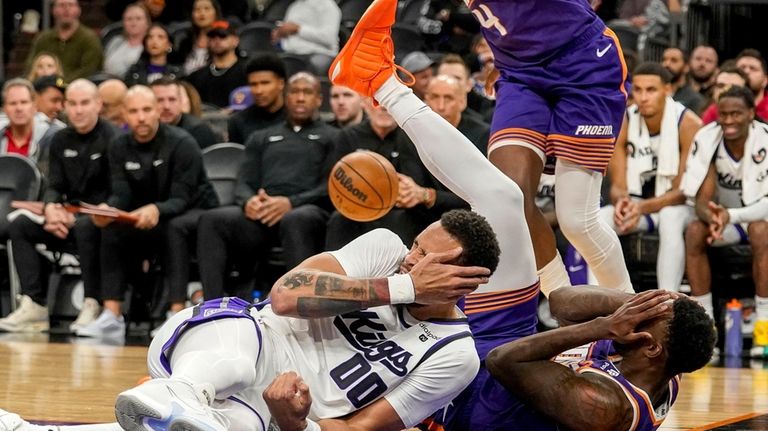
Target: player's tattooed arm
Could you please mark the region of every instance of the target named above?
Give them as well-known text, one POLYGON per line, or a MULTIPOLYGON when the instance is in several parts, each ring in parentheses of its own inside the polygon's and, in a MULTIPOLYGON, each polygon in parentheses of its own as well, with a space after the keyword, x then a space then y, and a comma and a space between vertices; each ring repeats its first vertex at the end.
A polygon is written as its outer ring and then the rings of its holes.
POLYGON ((274 285, 271 295, 271 302, 273 310, 278 314, 304 318, 327 317, 364 309, 369 307, 390 304, 390 298, 387 279, 355 279, 337 274, 305 269, 300 269, 289 272, 274 285))

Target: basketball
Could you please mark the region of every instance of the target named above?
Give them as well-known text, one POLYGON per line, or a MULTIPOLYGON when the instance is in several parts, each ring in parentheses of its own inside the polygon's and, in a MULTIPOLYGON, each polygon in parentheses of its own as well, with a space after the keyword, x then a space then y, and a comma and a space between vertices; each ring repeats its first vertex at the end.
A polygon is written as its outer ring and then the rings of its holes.
POLYGON ((345 156, 338 161, 331 170, 328 182, 329 197, 337 210, 346 217, 352 220, 363 222, 375 220, 387 214, 394 205, 398 196, 398 176, 392 164, 381 155, 371 151, 356 151, 345 156))

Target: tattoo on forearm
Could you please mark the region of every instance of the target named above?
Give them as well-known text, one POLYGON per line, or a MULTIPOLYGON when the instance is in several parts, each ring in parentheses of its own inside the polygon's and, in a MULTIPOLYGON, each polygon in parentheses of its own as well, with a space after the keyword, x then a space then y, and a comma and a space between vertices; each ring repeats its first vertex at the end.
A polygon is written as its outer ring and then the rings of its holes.
POLYGON ((310 273, 302 272, 295 272, 297 273, 290 274, 285 277, 283 281, 283 287, 290 289, 294 289, 298 288, 302 286, 311 285, 314 279, 314 275, 310 273))
POLYGON ((303 290, 297 293, 297 313, 304 317, 330 316, 363 309, 372 306, 388 304, 390 299, 387 279, 352 279, 334 274, 298 271, 290 274, 285 277, 280 288, 292 290, 306 287, 313 290, 303 290))
POLYGON ((340 315, 350 312, 357 311, 366 308, 365 304, 359 301, 355 301, 339 299, 317 298, 298 298, 297 305, 297 314, 302 317, 308 318, 321 317, 340 315))

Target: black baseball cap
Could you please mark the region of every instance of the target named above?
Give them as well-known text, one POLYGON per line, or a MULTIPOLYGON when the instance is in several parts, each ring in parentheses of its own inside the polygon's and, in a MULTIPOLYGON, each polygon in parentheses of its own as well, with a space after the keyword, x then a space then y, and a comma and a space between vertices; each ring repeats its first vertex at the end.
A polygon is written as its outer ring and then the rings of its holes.
POLYGON ((55 88, 64 93, 66 90, 66 84, 62 76, 55 75, 50 75, 41 77, 34 81, 33 86, 37 93, 41 93, 48 88, 55 88))
POLYGON ((224 37, 230 35, 238 35, 239 24, 237 21, 228 19, 226 20, 217 20, 212 23, 210 28, 207 33, 208 36, 219 36, 224 37))

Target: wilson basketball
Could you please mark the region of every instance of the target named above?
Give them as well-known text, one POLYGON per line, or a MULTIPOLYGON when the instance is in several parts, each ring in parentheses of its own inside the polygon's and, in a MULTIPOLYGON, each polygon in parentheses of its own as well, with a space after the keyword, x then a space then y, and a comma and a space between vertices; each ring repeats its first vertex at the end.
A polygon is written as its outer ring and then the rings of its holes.
POLYGON ((384 157, 374 152, 368 151, 356 151, 345 156, 337 162, 331 171, 328 182, 329 197, 337 210, 346 217, 352 220, 364 222, 375 220, 387 214, 394 205, 398 196, 398 176, 392 164, 384 157))

